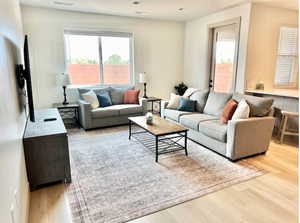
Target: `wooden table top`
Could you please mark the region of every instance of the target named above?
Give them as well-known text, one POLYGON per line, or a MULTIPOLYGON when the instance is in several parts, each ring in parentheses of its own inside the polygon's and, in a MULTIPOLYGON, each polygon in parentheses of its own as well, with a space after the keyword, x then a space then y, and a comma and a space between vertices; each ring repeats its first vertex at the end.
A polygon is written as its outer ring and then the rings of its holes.
POLYGON ((69 103, 65 105, 64 105, 61 103, 54 103, 53 106, 55 108, 59 108, 57 109, 64 108, 75 108, 79 107, 79 104, 75 102, 71 102, 69 103))
POLYGON ((163 119, 157 116, 153 116, 153 124, 150 125, 146 123, 146 117, 144 116, 139 116, 135 117, 129 117, 128 119, 139 126, 152 134, 156 136, 164 135, 173 134, 181 132, 188 131, 188 129, 182 126, 163 119))
POLYGON ((161 98, 153 97, 149 97, 145 99, 149 102, 153 102, 152 101, 154 102, 157 101, 161 101, 162 99, 161 98))

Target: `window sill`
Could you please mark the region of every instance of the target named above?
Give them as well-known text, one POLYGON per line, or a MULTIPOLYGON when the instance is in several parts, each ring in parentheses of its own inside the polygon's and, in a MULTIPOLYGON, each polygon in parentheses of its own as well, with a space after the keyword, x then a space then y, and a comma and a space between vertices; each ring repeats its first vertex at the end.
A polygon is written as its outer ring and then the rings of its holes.
POLYGON ((101 87, 122 87, 135 86, 134 84, 130 83, 126 84, 105 84, 89 85, 68 85, 67 88, 70 89, 86 88, 101 87))

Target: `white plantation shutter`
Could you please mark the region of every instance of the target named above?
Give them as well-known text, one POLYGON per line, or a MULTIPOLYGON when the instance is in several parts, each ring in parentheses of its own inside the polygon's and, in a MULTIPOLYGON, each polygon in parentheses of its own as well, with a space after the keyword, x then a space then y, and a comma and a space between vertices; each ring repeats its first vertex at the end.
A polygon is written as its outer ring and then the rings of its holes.
POLYGON ((277 63, 276 68, 275 81, 275 85, 292 85, 296 83, 297 82, 298 68, 298 28, 282 27, 280 29, 280 34, 278 48, 277 63))
POLYGON ((296 28, 281 27, 280 30, 279 46, 278 50, 278 54, 281 55, 292 56, 290 55, 297 56, 298 52, 298 29, 296 28))

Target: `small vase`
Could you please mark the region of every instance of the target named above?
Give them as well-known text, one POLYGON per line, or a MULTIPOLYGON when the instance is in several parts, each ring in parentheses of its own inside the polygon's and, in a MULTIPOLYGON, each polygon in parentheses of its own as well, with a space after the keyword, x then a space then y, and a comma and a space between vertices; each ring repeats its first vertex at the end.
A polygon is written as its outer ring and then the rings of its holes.
POLYGON ((150 125, 154 124, 153 123, 153 114, 150 112, 149 111, 146 115, 146 123, 150 125))

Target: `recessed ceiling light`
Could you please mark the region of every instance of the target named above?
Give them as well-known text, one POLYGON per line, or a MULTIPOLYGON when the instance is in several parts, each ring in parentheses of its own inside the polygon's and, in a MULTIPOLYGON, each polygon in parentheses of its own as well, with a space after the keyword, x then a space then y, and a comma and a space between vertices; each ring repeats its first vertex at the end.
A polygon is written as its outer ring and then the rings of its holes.
POLYGON ((73 2, 69 2, 57 1, 52 2, 57 5, 71 6, 75 5, 74 4, 73 2))
POLYGON ((180 8, 177 10, 182 11, 184 10, 184 8, 180 8))
POLYGON ((141 3, 139 1, 135 1, 131 4, 137 5, 141 3))

